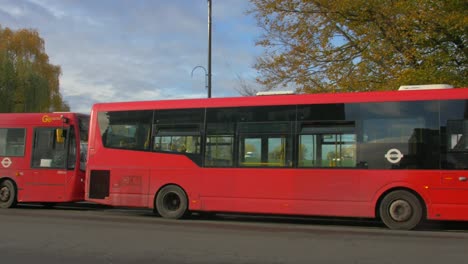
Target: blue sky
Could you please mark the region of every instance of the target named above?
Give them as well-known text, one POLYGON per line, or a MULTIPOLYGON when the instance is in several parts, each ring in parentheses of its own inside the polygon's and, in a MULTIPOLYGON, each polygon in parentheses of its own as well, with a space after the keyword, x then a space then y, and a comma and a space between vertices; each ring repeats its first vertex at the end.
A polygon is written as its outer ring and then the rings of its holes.
MULTIPOLYGON (((202 69, 196 69, 191 77, 192 70, 199 64, 207 69, 208 35, 208 13, 206 0, 55 0, 0 0, 0 25, 14 29, 28 28, 37 30, 45 42, 46 53, 50 56, 50 63, 61 66, 60 89, 65 101, 69 103, 72 111, 88 113, 93 103, 123 101, 206 97, 205 74, 202 69)), ((254 46, 261 33, 253 17, 245 13, 251 6, 248 0, 212 0, 212 97, 238 96, 236 89, 241 83, 239 78, 254 88, 258 86, 255 82, 257 73, 253 67, 256 57, 261 54, 262 48, 254 46)))

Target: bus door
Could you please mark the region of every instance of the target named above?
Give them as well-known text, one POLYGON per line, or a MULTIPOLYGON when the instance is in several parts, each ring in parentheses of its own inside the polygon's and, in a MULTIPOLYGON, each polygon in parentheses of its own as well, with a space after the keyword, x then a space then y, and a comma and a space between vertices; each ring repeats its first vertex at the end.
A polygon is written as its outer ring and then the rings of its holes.
POLYGON ((76 158, 68 154, 76 153, 76 141, 72 127, 40 127, 34 129, 32 157, 31 162, 31 170, 32 176, 29 190, 31 190, 31 200, 58 202, 64 200, 66 192, 68 181, 72 178, 74 171, 73 169, 76 163, 76 158), (67 147, 71 144, 71 148, 67 147))

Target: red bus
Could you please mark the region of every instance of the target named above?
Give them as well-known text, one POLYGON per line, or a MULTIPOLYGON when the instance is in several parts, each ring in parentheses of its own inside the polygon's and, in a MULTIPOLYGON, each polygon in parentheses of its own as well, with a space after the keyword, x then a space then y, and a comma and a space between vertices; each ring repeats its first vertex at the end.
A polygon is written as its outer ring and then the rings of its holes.
POLYGON ((73 113, 13 113, 0 115, 0 208, 7 208, 15 206, 19 202, 40 202, 50 206, 58 202, 84 201, 84 190, 85 166, 89 120, 89 115, 85 115, 73 113))
POLYGON ((95 104, 90 115, 90 131, 85 200, 107 205, 151 208, 165 218, 180 218, 193 211, 291 215, 379 218, 391 229, 412 229, 425 219, 468 221, 468 88, 324 94, 261 96, 230 98, 194 99, 109 103, 95 104))

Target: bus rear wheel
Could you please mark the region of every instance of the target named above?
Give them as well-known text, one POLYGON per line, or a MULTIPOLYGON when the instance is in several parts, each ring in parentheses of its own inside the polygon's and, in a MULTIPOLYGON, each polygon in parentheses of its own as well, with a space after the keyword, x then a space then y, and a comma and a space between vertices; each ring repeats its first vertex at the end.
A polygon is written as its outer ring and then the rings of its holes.
POLYGON ((418 198, 413 193, 406 191, 402 190, 398 190, 390 193, 385 196, 381 202, 379 210, 380 216, 384 224, 391 229, 400 230, 410 230, 415 228, 422 222, 423 218, 423 206, 418 198))
POLYGON ((155 202, 155 208, 159 214, 164 218, 173 219, 178 219, 182 218, 188 214, 188 201, 187 196, 183 190, 179 187, 174 185, 168 185, 161 189, 157 195, 155 202))
POLYGON ((16 189, 13 183, 9 180, 6 180, 0 183, 0 208, 10 208, 15 206, 17 202, 16 197, 16 189))

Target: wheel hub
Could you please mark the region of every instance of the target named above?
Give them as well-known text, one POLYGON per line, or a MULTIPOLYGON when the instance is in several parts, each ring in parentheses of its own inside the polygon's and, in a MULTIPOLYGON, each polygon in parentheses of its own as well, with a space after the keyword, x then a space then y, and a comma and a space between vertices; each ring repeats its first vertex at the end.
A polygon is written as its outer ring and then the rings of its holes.
POLYGON ((2 187, 0 190, 0 201, 5 202, 7 202, 9 200, 10 196, 10 190, 6 187, 2 187))
POLYGON ((389 208, 389 213, 392 219, 398 222, 402 222, 406 221, 410 219, 413 213, 412 207, 411 206, 407 201, 403 200, 397 200, 393 202, 392 202, 389 208))
POLYGON ((178 210, 180 207, 181 202, 180 198, 177 194, 173 193, 167 193, 169 194, 165 195, 163 202, 164 202, 164 205, 167 210, 174 211, 178 210))

